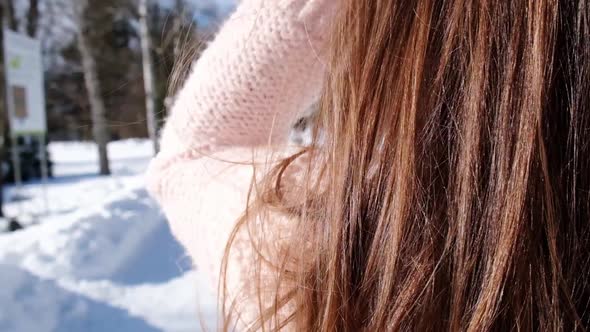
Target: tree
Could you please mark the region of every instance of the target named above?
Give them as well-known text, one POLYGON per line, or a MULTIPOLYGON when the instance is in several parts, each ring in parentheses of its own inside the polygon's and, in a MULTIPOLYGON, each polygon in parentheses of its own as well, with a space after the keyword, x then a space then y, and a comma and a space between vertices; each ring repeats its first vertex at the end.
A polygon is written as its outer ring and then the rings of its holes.
POLYGON ((27 33, 30 37, 35 38, 38 30, 40 14, 39 9, 39 0, 29 0, 29 7, 27 11, 27 16, 26 29, 27 33))
POLYGON ((155 92, 152 54, 151 37, 149 32, 148 19, 148 0, 139 0, 139 16, 141 51, 142 55, 143 73, 144 88, 145 92, 146 116, 149 137, 153 143, 154 153, 157 153, 159 149, 157 133, 157 123, 155 107, 155 92))
MULTIPOLYGON (((184 56, 185 46, 204 45, 194 18, 204 16, 185 0, 173 0, 164 4, 160 1, 147 1, 147 15, 150 56, 142 56, 146 48, 141 47, 139 0, 103 0, 88 2, 83 18, 87 27, 86 40, 94 54, 97 75, 106 111, 105 115, 111 139, 142 137, 148 136, 147 123, 152 129, 152 138, 165 112, 169 78, 176 62, 186 60, 186 69, 192 62, 193 56, 184 56), (146 98, 150 94, 143 81, 145 67, 151 69, 153 86, 150 100, 154 103, 154 120, 148 120, 146 98), (143 66, 143 60, 148 58, 148 66, 143 66)), ((46 41, 44 49, 47 63, 46 82, 46 93, 48 104, 48 128, 53 139, 92 139, 90 131, 92 127, 87 91, 79 88, 85 85, 82 61, 76 40, 77 30, 76 24, 70 24, 67 11, 59 2, 70 6, 72 0, 45 0, 40 32, 41 38, 46 41), (52 30, 47 33, 47 26, 52 30), (48 7, 47 2, 54 4, 48 7)))
POLYGON ((73 18, 77 29, 76 37, 78 50, 81 56, 85 83, 88 95, 92 117, 92 123, 94 140, 98 147, 99 165, 99 173, 102 175, 110 175, 110 169, 107 146, 109 139, 109 132, 106 117, 106 110, 102 95, 100 82, 98 76, 97 68, 94 56, 94 53, 88 40, 88 35, 89 29, 85 16, 88 4, 87 0, 70 0, 73 11, 73 18))
POLYGON ((206 39, 212 37, 213 33, 199 30, 195 19, 198 15, 194 7, 185 0, 175 0, 171 7, 167 8, 154 3, 151 4, 149 11, 150 32, 152 43, 153 58, 158 59, 157 63, 154 67, 155 77, 156 101, 157 109, 165 110, 170 104, 170 98, 175 95, 180 85, 185 79, 193 62, 204 48, 206 39))
MULTIPOLYGON (((98 148, 99 170, 100 175, 110 175, 110 169, 107 146, 110 136, 106 115, 106 108, 103 96, 96 58, 97 50, 92 43, 92 30, 96 28, 88 18, 92 13, 91 5, 95 5, 96 1, 82 0, 46 0, 44 13, 51 24, 45 28, 53 43, 60 44, 60 48, 71 45, 55 39, 57 35, 59 39, 67 41, 73 39, 75 48, 80 57, 79 69, 82 73, 85 88, 91 115, 92 136, 98 148)), ((34 17, 34 11, 29 14, 34 17)))
POLYGON ((6 27, 12 30, 17 31, 18 29, 18 20, 16 16, 15 11, 14 1, 12 0, 3 0, 3 27, 6 27))

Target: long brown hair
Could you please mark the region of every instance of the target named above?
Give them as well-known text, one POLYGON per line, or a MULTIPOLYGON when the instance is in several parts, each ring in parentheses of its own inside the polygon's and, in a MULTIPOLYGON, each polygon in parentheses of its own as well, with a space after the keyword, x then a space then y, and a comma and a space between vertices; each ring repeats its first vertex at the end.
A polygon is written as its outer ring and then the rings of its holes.
MULTIPOLYGON (((586 0, 342 0, 332 35, 330 62, 312 146, 284 160, 254 185, 251 203, 228 245, 228 257, 241 230, 247 229, 253 248, 253 275, 248 277, 256 286, 252 298, 258 309, 249 328, 277 330, 289 324, 297 330, 328 331, 466 330, 471 331, 586 331, 590 324, 590 3, 586 0), (289 231, 273 239, 274 255, 262 248, 269 237, 260 235, 277 223, 268 210, 289 215, 289 231), (285 178, 292 166, 303 164, 301 175, 285 178)), ((224 307, 228 323, 231 310, 224 307)))

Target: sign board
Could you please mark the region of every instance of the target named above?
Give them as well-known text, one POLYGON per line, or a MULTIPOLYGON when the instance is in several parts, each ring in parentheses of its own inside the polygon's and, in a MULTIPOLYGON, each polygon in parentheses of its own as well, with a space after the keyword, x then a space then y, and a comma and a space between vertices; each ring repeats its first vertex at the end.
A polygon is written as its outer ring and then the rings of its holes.
POLYGON ((10 126, 12 135, 33 134, 44 134, 46 130, 46 123, 45 100, 41 46, 39 41, 9 30, 4 29, 4 52, 6 79, 6 89, 10 126))

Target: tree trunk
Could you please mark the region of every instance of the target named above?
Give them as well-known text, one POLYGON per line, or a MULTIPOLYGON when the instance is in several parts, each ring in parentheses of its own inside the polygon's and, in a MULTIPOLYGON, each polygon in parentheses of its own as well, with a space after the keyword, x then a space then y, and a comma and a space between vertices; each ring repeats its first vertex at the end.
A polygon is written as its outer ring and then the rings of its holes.
POLYGON ((27 33, 30 37, 35 38, 37 33, 39 21, 39 1, 37 0, 29 0, 29 8, 27 12, 27 33))
POLYGON ((80 31, 77 37, 77 44, 82 60, 85 83, 91 109, 91 114, 93 125, 93 134, 95 142, 98 146, 100 173, 102 175, 109 175, 110 171, 107 148, 109 137, 109 133, 105 113, 105 107, 101 92, 100 83, 98 77, 94 56, 85 34, 86 29, 82 26, 79 26, 80 31))
POLYGON ((148 25, 148 9, 147 0, 140 0, 139 3, 140 25, 140 34, 143 68, 143 76, 145 96, 146 114, 148 132, 150 139, 153 143, 154 153, 157 153, 159 149, 157 133, 157 121, 155 109, 154 82, 153 75, 151 47, 151 43, 148 25))
MULTIPOLYGON (((5 20, 8 28, 14 31, 18 31, 18 19, 16 18, 15 9, 14 5, 13 0, 3 0, 3 4, 5 7, 6 13, 5 11, 3 19, 5 20)), ((7 27, 5 26, 3 25, 3 27, 7 27)))

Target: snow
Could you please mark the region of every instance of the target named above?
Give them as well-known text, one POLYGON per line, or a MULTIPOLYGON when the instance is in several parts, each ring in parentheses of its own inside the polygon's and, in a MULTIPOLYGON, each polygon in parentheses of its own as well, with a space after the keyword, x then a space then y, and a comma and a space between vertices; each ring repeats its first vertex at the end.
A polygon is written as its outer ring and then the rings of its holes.
POLYGON ((96 177, 96 150, 92 143, 51 143, 50 152, 55 163, 55 178, 49 181, 46 192, 49 199, 48 212, 43 201, 43 193, 40 182, 28 183, 19 191, 12 187, 6 188, 6 200, 18 198, 6 206, 7 215, 18 216, 26 226, 24 230, 12 233, 0 233, 0 331, 28 332, 61 331, 199 331, 203 321, 211 329, 215 320, 215 301, 199 272, 191 270, 188 259, 172 236, 165 220, 157 206, 144 189, 143 174, 151 153, 150 143, 142 140, 128 140, 113 143, 108 147, 112 162, 113 176, 96 177))

